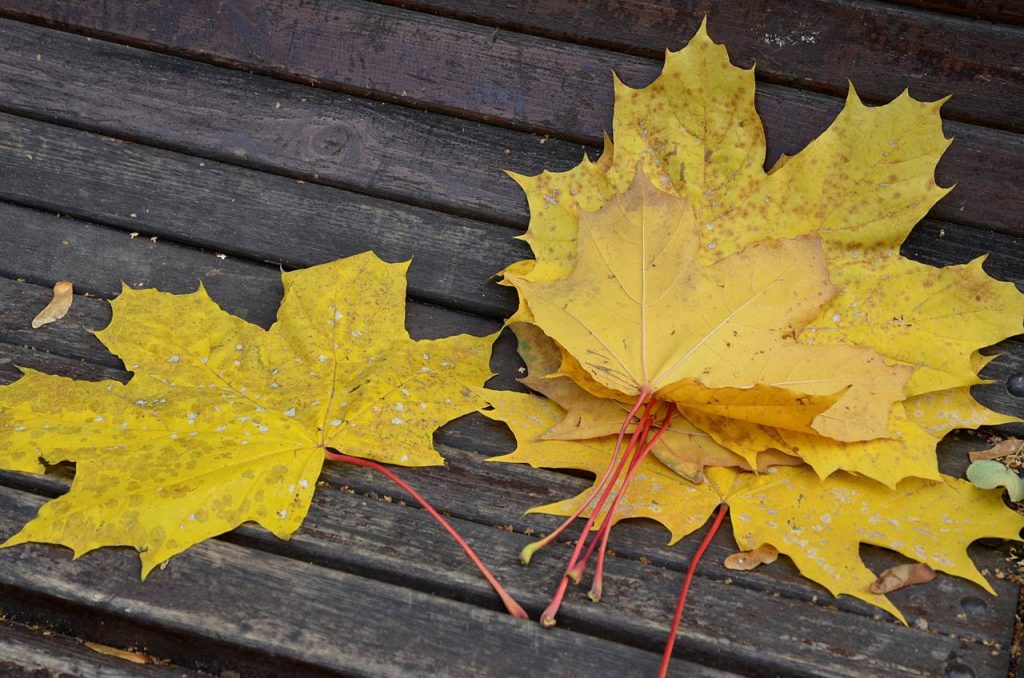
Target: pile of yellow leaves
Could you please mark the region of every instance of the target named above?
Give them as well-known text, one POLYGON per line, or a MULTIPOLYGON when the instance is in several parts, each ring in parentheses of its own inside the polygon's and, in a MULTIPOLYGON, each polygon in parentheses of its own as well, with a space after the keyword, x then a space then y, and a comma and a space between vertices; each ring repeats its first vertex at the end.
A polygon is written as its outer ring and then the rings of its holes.
POLYGON ((592 527, 632 517, 654 518, 669 528, 673 543, 701 526, 720 503, 728 504, 737 545, 747 551, 769 543, 834 594, 850 594, 903 618, 886 597, 868 590, 875 578, 857 555, 860 543, 882 546, 990 589, 964 551, 973 540, 987 536, 1017 539, 1024 520, 1003 505, 1000 496, 939 473, 934 446, 949 430, 1012 421, 977 404, 969 394, 986 359, 976 351, 1021 331, 1024 299, 1011 283, 996 282, 983 273, 981 260, 939 269, 900 257, 899 247, 915 223, 948 191, 934 183, 934 167, 950 142, 942 136, 938 102, 920 103, 905 93, 884 107, 868 108, 851 88, 845 107, 827 131, 796 156, 784 157, 765 173, 765 137, 754 107, 754 72, 731 66, 725 48, 712 42, 703 27, 685 49, 668 55, 662 74, 645 89, 633 89, 616 80, 613 137, 596 163, 586 159, 571 171, 514 177, 527 194, 532 217, 526 238, 536 257, 507 268, 503 278, 520 292, 520 309, 510 321, 529 371, 525 384, 548 397, 491 392, 492 417, 507 422, 520 441, 517 450, 499 460, 590 471, 599 478, 594 487, 574 498, 535 509, 559 515, 589 515, 599 505, 592 527), (670 422, 647 456, 637 457, 634 477, 613 474, 629 434, 641 425, 639 407, 644 406, 652 432, 670 422), (621 504, 587 504, 613 486, 621 504))

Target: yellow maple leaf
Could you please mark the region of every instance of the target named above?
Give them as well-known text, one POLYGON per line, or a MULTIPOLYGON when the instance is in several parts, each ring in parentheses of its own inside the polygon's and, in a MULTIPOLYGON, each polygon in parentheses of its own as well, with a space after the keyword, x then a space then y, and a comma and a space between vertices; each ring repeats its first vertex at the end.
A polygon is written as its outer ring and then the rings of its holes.
MULTIPOLYGON (((619 433, 630 405, 615 399, 598 397, 585 390, 569 377, 556 375, 538 377, 534 375, 550 375, 560 364, 561 354, 556 344, 531 323, 517 322, 511 326, 517 337, 520 354, 527 366, 528 375, 518 380, 533 390, 544 395, 564 411, 561 420, 545 430, 538 425, 537 434, 541 440, 584 440, 614 436, 619 433)), ((704 466, 734 466, 748 470, 755 468, 762 470, 774 465, 792 465, 804 462, 799 458, 765 446, 743 457, 720 444, 709 434, 683 416, 677 418, 652 451, 661 461, 677 473, 691 481, 698 482, 702 479, 704 466)), ((655 407, 652 413, 656 420, 664 416, 664 403, 655 407)), ((636 427, 636 418, 626 429, 631 433, 636 427)))
POLYGON ((69 493, 42 506, 37 517, 4 544, 46 542, 69 546, 77 556, 104 545, 129 545, 140 551, 143 577, 159 564, 196 543, 252 520, 284 539, 295 531, 305 516, 327 450, 388 463, 416 466, 443 463, 431 440, 434 429, 485 404, 471 389, 487 380, 492 337, 457 336, 434 340, 411 341, 403 325, 406 264, 387 264, 371 253, 283 275, 284 295, 276 323, 267 331, 220 310, 203 288, 187 296, 125 289, 113 303, 113 321, 97 335, 135 373, 129 382, 79 382, 29 371, 16 383, 0 389, 0 469, 41 472, 41 463, 76 462, 76 476, 69 493))
MULTIPOLYGON (((527 239, 537 260, 527 280, 551 280, 567 276, 572 269, 580 212, 595 210, 627 189, 638 164, 659 189, 689 201, 699 228, 698 256, 706 265, 737 253, 766 237, 791 238, 812 234, 821 239, 832 283, 840 290, 799 336, 804 344, 856 344, 916 368, 905 391, 910 395, 979 383, 971 357, 975 350, 1021 332, 1024 300, 1011 283, 995 281, 983 273, 980 260, 961 266, 938 269, 899 257, 899 247, 911 229, 948 190, 934 183, 934 168, 950 142, 943 136, 939 112, 942 102, 917 102, 906 91, 886 106, 865 107, 851 87, 844 109, 825 132, 795 156, 782 158, 768 173, 763 168, 766 146, 762 127, 754 107, 754 71, 731 66, 725 48, 711 41, 704 24, 685 49, 667 54, 662 74, 649 86, 634 90, 615 79, 614 153, 565 172, 516 179, 526 192, 532 213, 527 239)), ((529 307, 517 315, 528 317, 529 307)))
MULTIPOLYGON (((860 560, 859 544, 871 544, 889 549, 940 570, 969 580, 994 593, 967 555, 967 545, 985 536, 1017 540, 1024 518, 1004 505, 999 491, 983 491, 964 481, 941 475, 939 483, 909 477, 890 489, 871 480, 840 472, 823 481, 808 467, 777 467, 759 475, 721 468, 708 469, 705 483, 689 483, 650 455, 640 462, 640 467, 611 518, 612 523, 631 518, 649 518, 669 529, 671 545, 701 527, 722 502, 730 507, 733 532, 740 550, 750 550, 769 543, 791 559, 804 576, 823 585, 834 595, 850 595, 888 611, 903 621, 903 616, 885 596, 870 592, 869 587, 876 577, 860 560)), ((508 425, 518 440, 517 448, 511 453, 488 460, 529 464, 536 467, 582 469, 600 477, 608 466, 615 446, 611 440, 561 441, 538 439, 537 432, 561 416, 559 408, 541 397, 507 392, 485 393, 495 410, 483 413, 508 425)), ((570 516, 583 506, 599 488, 591 487, 575 497, 533 508, 528 511, 570 516)), ((596 530, 603 526, 608 513, 605 505, 592 527, 596 530)))
POLYGON ((610 199, 600 210, 579 214, 579 250, 573 271, 563 279, 531 281, 506 272, 506 278, 523 293, 534 320, 605 389, 634 397, 641 393, 713 414, 845 440, 862 440, 886 436, 889 408, 901 398, 910 369, 889 366, 871 350, 843 346, 811 348, 793 339, 833 295, 819 241, 807 238, 759 243, 709 266, 700 265, 696 256, 698 232, 688 203, 655 188, 639 173, 627 191, 610 199))
MULTIPOLYGON (((635 90, 615 80, 614 149, 567 172, 515 178, 526 192, 532 215, 527 237, 536 261, 514 263, 503 274, 521 297, 516 320, 553 339, 545 368, 524 382, 568 407, 570 417, 552 421, 543 435, 507 413, 491 413, 523 433, 517 451, 501 460, 593 471, 600 489, 540 510, 572 516, 594 513, 583 529, 602 527, 592 539, 582 534, 542 623, 552 624, 568 580, 578 578, 599 543, 594 595, 599 598, 602 559, 611 522, 631 514, 666 521, 673 533, 704 522, 715 505, 724 500, 747 522, 741 549, 769 540, 835 593, 850 593, 893 611, 860 584, 873 580, 855 555, 859 543, 877 543, 979 582, 963 551, 970 541, 990 532, 1016 539, 1021 518, 999 527, 1007 512, 995 496, 971 494, 964 484, 939 474, 933 446, 950 429, 1013 420, 988 411, 969 396, 985 360, 977 350, 1021 331, 1024 300, 1013 285, 987 278, 980 262, 939 269, 901 258, 898 249, 912 227, 948 190, 935 184, 934 168, 950 142, 942 134, 938 102, 916 102, 906 92, 884 107, 863 106, 852 87, 844 109, 828 130, 794 157, 783 157, 766 172, 764 134, 754 106, 754 71, 735 68, 702 27, 684 50, 667 54, 663 71, 651 85, 635 90), (753 467, 767 455, 800 457, 808 466, 745 475, 733 469, 707 469, 707 483, 686 484, 690 466, 671 474, 672 456, 660 451, 680 416, 753 467), (860 498, 863 515, 843 508, 832 526, 807 523, 806 506, 819 513, 850 496, 860 498), (869 531, 863 517, 913 524, 908 537, 895 527, 869 531), (928 500, 956 507, 936 524, 928 500), (617 439, 584 437, 613 433, 615 413, 621 417, 617 439), (768 517, 785 510, 795 530, 768 517), (947 534, 951 548, 937 544, 947 534)), ((572 520, 523 551, 524 560, 566 528, 572 520)))

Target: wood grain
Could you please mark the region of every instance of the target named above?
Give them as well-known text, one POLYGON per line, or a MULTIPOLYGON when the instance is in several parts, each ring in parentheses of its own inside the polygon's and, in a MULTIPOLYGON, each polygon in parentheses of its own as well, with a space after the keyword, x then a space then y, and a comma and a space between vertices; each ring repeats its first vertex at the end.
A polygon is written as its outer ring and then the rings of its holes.
MULTIPOLYGON (((184 60, 176 60, 6 22, 0 37, 16 46, 0 53, 0 107, 20 114, 45 118, 211 155, 221 160, 278 167, 297 156, 303 176, 318 174, 321 181, 372 183, 375 191, 403 191, 423 180, 430 190, 418 190, 410 200, 419 204, 458 203, 460 215, 470 208, 524 225, 526 204, 514 184, 498 180, 503 168, 534 174, 542 168, 565 169, 579 159, 579 146, 519 135, 517 142, 504 130, 493 138, 494 128, 418 113, 420 121, 406 108, 392 121, 393 107, 374 107, 365 101, 351 109, 345 97, 257 80, 184 60), (421 177, 428 173, 460 178, 459 183, 421 177), (468 173, 472 178, 464 188, 461 178, 468 173), (483 133, 482 145, 470 142, 483 133)), ((612 122, 611 69, 633 87, 649 83, 661 66, 654 60, 490 29, 419 14, 358 5, 369 17, 308 18, 310 25, 295 23, 309 49, 297 50, 295 58, 316 60, 301 77, 354 92, 382 92, 411 106, 550 132, 594 145, 612 122), (418 76, 413 64, 436 64, 444 78, 418 76), (416 53, 410 46, 422 43, 446 56, 416 53)), ((1021 234, 1024 206, 1015 196, 1024 177, 1024 136, 947 120, 945 133, 957 139, 938 166, 940 184, 958 187, 933 209, 932 217, 1021 234)), ((838 98, 767 84, 758 89, 758 108, 767 130, 769 164, 781 153, 794 154, 824 130, 843 105, 838 98)), ((116 16, 139 22, 141 32, 174 26, 186 45, 211 24, 194 17, 142 17, 126 9, 116 16)), ((273 53, 253 55, 251 40, 225 34, 209 45, 235 40, 233 66, 280 75, 273 53)), ((278 28, 260 37, 259 45, 272 45, 278 28)), ((271 21, 257 12, 248 22, 271 21)), ((133 39, 127 27, 120 40, 133 39)))
MULTIPOLYGON (((655 654, 591 636, 522 622, 502 613, 346 573, 218 541, 208 541, 175 558, 166 569, 155 571, 145 583, 139 581, 137 558, 124 550, 105 550, 77 562, 53 547, 31 546, 0 551, 0 592, 12 619, 52 618, 59 609, 61 626, 75 634, 86 624, 111 636, 139 643, 179 664, 214 671, 230 668, 251 675, 376 675, 514 675, 529 667, 546 675, 579 675, 609 671, 616 675, 650 675, 658 664, 655 654), (451 642, 471 632, 473 643, 451 642), (46 561, 46 568, 25 565, 46 561)), ((0 489, 0 530, 5 534, 31 516, 42 500, 11 489, 0 489)), ((689 666, 700 675, 728 675, 718 670, 689 666)), ((677 669, 686 675, 687 662, 681 661, 677 669)))
POLYGON ((886 102, 908 87, 917 99, 936 99, 955 94, 943 111, 949 118, 990 126, 1024 130, 1024 118, 1013 100, 1024 95, 1024 30, 879 4, 840 0, 792 0, 783 3, 761 0, 739 3, 728 0, 702 0, 686 3, 663 0, 614 0, 597 7, 583 0, 487 0, 467 4, 456 0, 376 0, 388 4, 532 34, 661 59, 665 49, 680 49, 707 15, 709 35, 728 47, 732 61, 745 69, 756 63, 758 77, 767 81, 843 96, 851 80, 866 101, 886 102))
POLYGON ((48 678, 52 676, 88 676, 92 678, 121 678, 126 675, 143 677, 186 678, 207 675, 198 672, 169 665, 147 664, 136 664, 91 650, 80 640, 69 638, 42 628, 32 629, 8 622, 0 622, 0 672, 7 678, 48 678))

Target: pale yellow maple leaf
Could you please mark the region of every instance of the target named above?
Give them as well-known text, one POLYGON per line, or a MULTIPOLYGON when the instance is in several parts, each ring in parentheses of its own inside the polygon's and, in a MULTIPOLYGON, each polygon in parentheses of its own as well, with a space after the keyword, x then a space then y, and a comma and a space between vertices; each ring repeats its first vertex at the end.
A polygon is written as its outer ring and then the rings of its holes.
POLYGON ((625 193, 613 197, 600 210, 580 214, 579 252, 571 274, 555 281, 529 281, 508 273, 505 277, 521 291, 537 324, 606 389, 634 397, 641 393, 713 414, 846 440, 863 440, 887 435, 888 410, 901 396, 910 369, 891 367, 870 350, 842 346, 811 348, 793 339, 833 295, 819 241, 807 238, 759 243, 709 266, 700 265, 696 256, 698 234, 687 201, 657 190, 639 173, 625 193))
MULTIPOLYGON (((550 374, 558 368, 562 356, 556 344, 531 323, 517 322, 510 325, 517 336, 519 351, 528 369, 528 375, 518 380, 533 390, 544 395, 565 411, 559 422, 538 434, 544 440, 583 440, 616 436, 623 427, 623 421, 629 410, 629 404, 614 399, 595 396, 581 387, 569 377, 550 374)), ((651 450, 661 461, 688 480, 698 482, 702 479, 704 466, 734 466, 748 470, 755 468, 762 470, 774 465, 792 465, 804 463, 801 459, 774 449, 762 448, 743 458, 716 442, 709 434, 690 423, 685 416, 677 416, 666 433, 651 450)), ((652 409, 652 416, 658 421, 665 416, 665 403, 659 403, 652 409)), ((637 422, 635 417, 625 430, 632 433, 637 422)))
MULTIPOLYGON (((728 504, 737 545, 747 551, 769 543, 791 559, 803 575, 827 588, 834 595, 851 595, 905 619, 885 596, 870 592, 869 586, 877 577, 861 562, 859 544, 871 544, 890 549, 939 570, 970 580, 993 594, 990 586, 971 561, 966 550, 972 541, 989 536, 1017 540, 1024 518, 1004 505, 998 491, 982 491, 966 482, 942 475, 938 483, 909 477, 891 489, 871 480, 839 472, 822 481, 809 467, 777 467, 759 475, 722 468, 707 468, 705 483, 691 484, 649 455, 643 461, 611 519, 614 523, 628 518, 649 518, 669 529, 671 545, 701 527, 720 503, 728 504)), ((608 466, 615 446, 613 440, 559 441, 537 439, 537 432, 562 416, 558 407, 540 397, 508 392, 485 392, 494 409, 484 414, 507 424, 517 438, 517 448, 511 453, 488 460, 529 464, 536 467, 582 469, 600 477, 608 466)), ((570 516, 596 491, 592 486, 576 497, 529 509, 533 512, 570 516)), ((607 505, 592 527, 599 529, 606 518, 607 505)))
POLYGON ((34 541, 66 545, 79 555, 105 545, 128 545, 139 550, 144 573, 193 544, 253 520, 283 539, 294 532, 305 517, 327 449, 388 463, 416 466, 443 463, 431 440, 434 429, 485 404, 471 389, 487 380, 492 337, 458 336, 434 340, 411 341, 404 327, 405 273, 408 264, 387 264, 371 253, 283 275, 284 295, 276 323, 267 331, 222 311, 202 288, 188 296, 126 289, 113 303, 113 321, 97 335, 134 372, 130 382, 79 382, 29 371, 16 383, 0 389, 0 468, 41 472, 41 462, 75 461, 76 475, 69 493, 42 506, 37 517, 6 542, 6 546, 34 541))

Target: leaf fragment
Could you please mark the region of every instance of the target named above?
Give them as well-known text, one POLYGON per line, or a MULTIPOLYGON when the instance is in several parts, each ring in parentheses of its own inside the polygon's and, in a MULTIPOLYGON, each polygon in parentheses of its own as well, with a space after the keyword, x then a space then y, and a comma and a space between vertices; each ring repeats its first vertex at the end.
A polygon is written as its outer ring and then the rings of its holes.
POLYGON ((1006 489, 1011 501, 1018 502, 1024 499, 1024 480, 1016 472, 997 460, 980 460, 972 462, 968 467, 966 473, 967 479, 975 486, 982 489, 993 489, 1001 487, 1006 489))
POLYGON ((69 310, 73 300, 73 282, 66 281, 59 281, 54 285, 52 297, 46 307, 35 316, 31 323, 32 328, 37 329, 43 326, 57 321, 64 317, 69 310))
POLYGON ((157 663, 152 656, 142 652, 124 650, 90 641, 84 641, 83 645, 89 649, 100 654, 114 657, 121 660, 140 665, 157 663))
POLYGON ((1009 456, 1017 455, 1024 451, 1024 440, 1016 438, 1007 438, 995 444, 986 450, 974 451, 968 454, 969 460, 972 462, 998 459, 1009 456))
POLYGON ((752 570, 763 564, 769 564, 776 561, 779 553, 777 549, 770 544, 763 544, 752 550, 748 551, 742 551, 730 555, 725 558, 723 564, 727 569, 741 571, 747 571, 752 570))
POLYGON ((869 589, 874 594, 886 594, 903 588, 907 586, 930 582, 936 578, 936 573, 930 566, 924 563, 906 563, 891 567, 881 572, 876 580, 870 584, 869 589))

